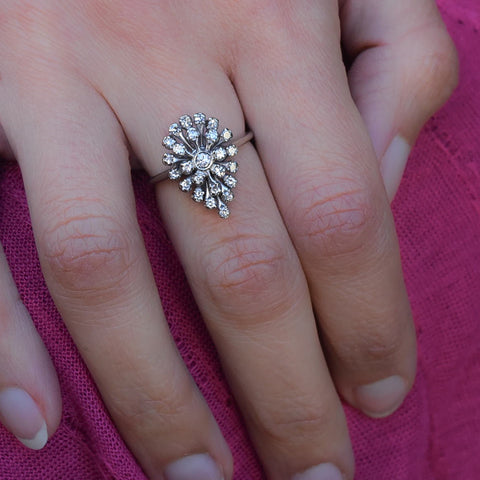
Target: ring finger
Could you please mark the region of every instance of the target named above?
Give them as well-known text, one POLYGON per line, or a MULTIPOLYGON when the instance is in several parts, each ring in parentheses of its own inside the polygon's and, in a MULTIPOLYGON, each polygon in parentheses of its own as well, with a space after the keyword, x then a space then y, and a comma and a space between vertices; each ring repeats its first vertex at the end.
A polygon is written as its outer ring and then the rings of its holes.
MULTIPOLYGON (((275 204, 259 159, 252 145, 248 144, 240 149, 237 197, 231 204, 231 217, 226 221, 191 200, 191 194, 182 194, 176 184, 166 181, 158 185, 158 201, 165 223, 183 264, 192 289, 219 352, 230 383, 243 412, 253 440, 262 459, 269 478, 288 479, 311 468, 333 472, 335 463, 350 477, 353 470, 353 459, 344 414, 323 358, 305 278, 296 254, 275 204)), ((167 98, 158 98, 137 78, 135 82, 142 95, 129 104, 128 96, 120 92, 108 99, 121 119, 130 140, 142 154, 142 158, 151 174, 156 174, 164 151, 158 126, 175 121, 179 113, 215 110, 222 123, 240 135, 244 129, 243 118, 233 87, 219 66, 208 65, 208 78, 202 79, 195 76, 195 84, 183 85, 181 90, 172 89, 167 98), (148 103, 149 109, 138 108, 148 103)), ((174 85, 174 79, 167 79, 166 84, 174 85)), ((125 91, 132 90, 127 82, 125 91)))

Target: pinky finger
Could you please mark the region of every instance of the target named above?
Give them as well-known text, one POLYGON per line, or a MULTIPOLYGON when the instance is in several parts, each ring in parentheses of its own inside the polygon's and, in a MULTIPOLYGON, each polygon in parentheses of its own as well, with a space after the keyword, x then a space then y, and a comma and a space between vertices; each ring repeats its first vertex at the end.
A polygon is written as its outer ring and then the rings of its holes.
POLYGON ((0 245, 0 421, 15 437, 27 447, 37 450, 43 448, 58 426, 61 415, 61 397, 57 377, 49 355, 33 323, 27 310, 21 301, 9 269, 2 247, 0 245))
POLYGON ((458 81, 458 65, 455 47, 447 32, 434 0, 384 0, 380 3, 376 0, 345 0, 342 11, 342 31, 343 43, 347 54, 353 61, 349 74, 350 89, 356 104, 365 122, 377 154, 389 199, 393 199, 400 183, 410 150, 422 126, 450 96, 458 81))

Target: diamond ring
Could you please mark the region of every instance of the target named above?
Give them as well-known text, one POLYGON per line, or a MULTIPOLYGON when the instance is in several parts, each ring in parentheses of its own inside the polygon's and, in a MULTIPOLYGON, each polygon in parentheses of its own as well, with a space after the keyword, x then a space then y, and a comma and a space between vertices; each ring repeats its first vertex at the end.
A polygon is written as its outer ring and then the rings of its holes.
POLYGON ((238 170, 238 163, 232 159, 237 153, 240 146, 252 140, 254 134, 250 132, 233 143, 233 136, 232 131, 226 128, 219 132, 219 120, 212 117, 207 118, 204 113, 197 113, 192 116, 188 115, 182 115, 177 123, 173 123, 169 128, 169 135, 163 139, 163 146, 170 151, 163 155, 163 163, 167 168, 149 179, 152 184, 167 178, 178 181, 180 189, 185 192, 192 192, 192 199, 197 202, 202 203, 209 209, 218 209, 218 213, 221 218, 228 218, 230 212, 227 203, 231 202, 234 198, 232 190, 237 184, 237 180, 234 175, 238 170))

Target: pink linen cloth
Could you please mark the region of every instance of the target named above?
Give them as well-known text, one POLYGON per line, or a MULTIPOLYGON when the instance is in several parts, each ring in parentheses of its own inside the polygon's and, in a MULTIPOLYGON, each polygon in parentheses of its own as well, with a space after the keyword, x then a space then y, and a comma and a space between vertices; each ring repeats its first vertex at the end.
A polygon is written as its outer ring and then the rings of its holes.
MULTIPOLYGON (((480 94, 480 0, 439 0, 441 11, 459 50, 461 66, 461 83, 452 99, 426 126, 413 152, 401 187, 393 206, 402 250, 404 270, 417 328, 419 347, 418 374, 415 386, 402 407, 389 419, 372 420, 345 405, 356 458, 358 480, 480 480, 480 94)), ((60 379, 64 405, 61 427, 41 452, 30 451, 18 443, 4 428, 0 426, 0 480, 146 480, 142 471, 116 431, 93 383, 50 297, 41 274, 20 173, 16 165, 2 163, 0 167, 0 237, 21 295, 52 357, 60 379)), ((134 175, 139 220, 171 330, 183 358, 211 408, 232 450, 235 462, 235 480, 262 480, 264 476, 219 365, 214 348, 208 336, 172 246, 159 219, 152 189, 147 186, 147 176, 139 173, 134 175)))

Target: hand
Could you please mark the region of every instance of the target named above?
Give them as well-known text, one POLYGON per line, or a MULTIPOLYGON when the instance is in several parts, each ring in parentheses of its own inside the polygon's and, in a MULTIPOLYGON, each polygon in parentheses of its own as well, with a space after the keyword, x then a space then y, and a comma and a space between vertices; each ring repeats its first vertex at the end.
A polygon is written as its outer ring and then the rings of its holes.
MULTIPOLYGON (((228 222, 195 204, 173 184, 165 181, 157 186, 159 208, 178 253, 268 477, 278 479, 335 478, 336 465, 347 478, 353 478, 353 457, 339 396, 371 416, 385 416, 398 407, 413 382, 415 373, 415 337, 388 198, 392 198, 412 143, 426 118, 448 97, 456 81, 455 52, 432 0, 345 1, 339 8, 338 2, 196 1, 175 2, 139 0, 99 1, 4 0, 0 7, 0 117, 6 138, 22 169, 41 264, 47 284, 121 434, 151 479, 231 479, 233 470, 231 454, 212 415, 178 355, 168 329, 136 219, 130 175, 129 150, 153 176, 161 165, 164 131, 180 114, 202 112, 213 115, 240 136, 246 121, 255 134, 255 145, 244 146, 239 155, 239 184, 228 222), (347 78, 340 49, 340 35, 352 65, 347 78)), ((54 370, 25 309, 21 305, 2 256, 1 341, 0 412, 3 423, 33 448, 41 447, 58 425, 61 413, 59 392, 54 370)))

